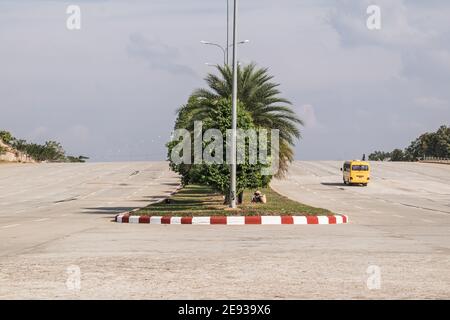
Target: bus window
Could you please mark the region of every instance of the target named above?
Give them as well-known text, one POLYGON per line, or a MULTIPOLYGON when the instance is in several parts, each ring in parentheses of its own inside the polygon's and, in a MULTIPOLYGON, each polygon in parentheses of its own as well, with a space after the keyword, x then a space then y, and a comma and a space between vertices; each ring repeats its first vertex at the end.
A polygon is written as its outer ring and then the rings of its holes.
POLYGON ((352 166, 352 171, 369 171, 369 167, 366 165, 356 165, 352 166))

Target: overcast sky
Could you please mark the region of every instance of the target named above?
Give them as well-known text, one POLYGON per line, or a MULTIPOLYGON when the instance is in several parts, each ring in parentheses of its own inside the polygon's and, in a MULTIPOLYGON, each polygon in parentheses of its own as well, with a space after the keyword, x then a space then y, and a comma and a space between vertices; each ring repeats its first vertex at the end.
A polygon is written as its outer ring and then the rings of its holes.
MULTIPOLYGON (((0 0, 0 128, 10 130, 15 136, 38 142, 51 139, 61 141, 68 153, 88 155, 95 161, 153 160, 164 159, 166 155, 164 144, 169 139, 175 117, 175 110, 186 101, 193 89, 203 86, 205 74, 214 70, 204 62, 221 63, 220 49, 199 44, 201 39, 222 43, 226 41, 226 0, 80 0, 76 1, 0 0), (78 4, 82 11, 82 27, 80 31, 69 31, 66 27, 66 9, 69 4, 78 4)), ((250 43, 239 48, 240 60, 246 63, 253 61, 264 67, 268 67, 281 87, 284 97, 293 101, 295 110, 307 123, 302 130, 303 138, 296 145, 296 159, 344 159, 357 158, 376 149, 390 150, 396 147, 403 147, 420 134, 450 123, 450 1, 446 0, 328 0, 240 0, 240 40, 249 39, 250 43), (369 4, 380 5, 382 12, 382 30, 368 31, 366 10, 369 4)))

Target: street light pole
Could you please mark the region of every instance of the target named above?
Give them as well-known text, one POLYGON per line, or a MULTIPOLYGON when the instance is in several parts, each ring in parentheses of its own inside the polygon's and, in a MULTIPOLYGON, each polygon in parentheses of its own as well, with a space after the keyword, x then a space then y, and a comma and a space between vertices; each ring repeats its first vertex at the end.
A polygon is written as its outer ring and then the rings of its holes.
POLYGON ((232 160, 231 165, 231 172, 230 195, 230 207, 234 209, 236 208, 236 188, 237 166, 236 167, 237 143, 237 96, 238 92, 237 89, 237 67, 238 62, 237 53, 237 26, 238 0, 234 0, 233 27, 233 79, 232 102, 232 130, 231 153, 232 160))
MULTIPOLYGON (((223 53, 224 57, 224 65, 228 65, 228 49, 234 45, 232 44, 226 47, 224 47, 219 44, 207 41, 202 40, 201 43, 205 45, 211 45, 220 48, 223 53)), ((238 45, 245 44, 250 42, 250 40, 245 40, 237 43, 238 45)))
POLYGON ((227 35, 226 58, 226 65, 229 65, 229 45, 230 47, 229 40, 229 0, 225 0, 227 1, 227 35))
POLYGON ((208 41, 204 41, 202 40, 201 42, 202 44, 215 46, 221 49, 223 53, 224 59, 224 64, 225 66, 227 62, 226 61, 226 49, 220 45, 216 43, 213 43, 208 41))

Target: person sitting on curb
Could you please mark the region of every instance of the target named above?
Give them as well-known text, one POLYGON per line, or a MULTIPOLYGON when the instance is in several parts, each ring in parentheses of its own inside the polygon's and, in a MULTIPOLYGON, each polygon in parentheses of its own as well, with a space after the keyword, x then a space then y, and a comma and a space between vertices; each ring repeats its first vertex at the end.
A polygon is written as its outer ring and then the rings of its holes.
POLYGON ((263 204, 267 203, 267 199, 265 194, 264 196, 260 191, 256 191, 254 194, 254 196, 252 198, 252 203, 263 203, 263 204))

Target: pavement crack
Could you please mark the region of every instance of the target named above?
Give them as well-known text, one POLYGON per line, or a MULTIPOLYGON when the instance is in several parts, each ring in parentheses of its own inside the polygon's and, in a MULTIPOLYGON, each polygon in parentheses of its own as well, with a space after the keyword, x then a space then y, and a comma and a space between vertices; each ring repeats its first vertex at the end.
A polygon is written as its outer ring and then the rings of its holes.
POLYGON ((72 197, 74 198, 63 199, 63 200, 56 201, 53 203, 64 203, 78 200, 78 198, 76 197, 72 197))
POLYGON ((414 205, 402 203, 399 203, 404 206, 411 207, 419 209, 421 209, 429 211, 438 212, 443 213, 450 214, 450 212, 448 211, 444 211, 436 209, 428 208, 414 205))

